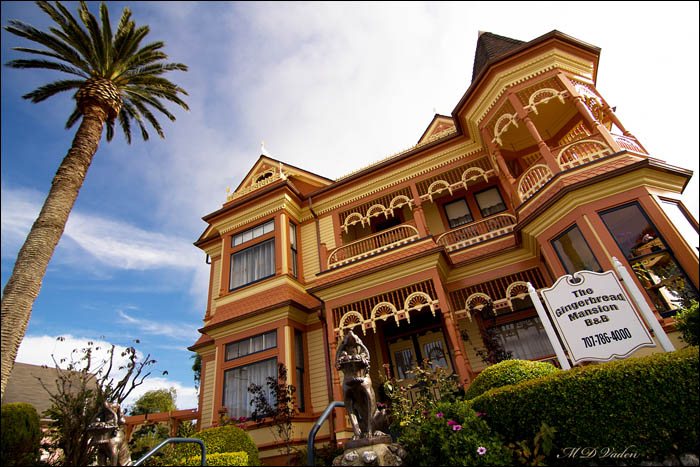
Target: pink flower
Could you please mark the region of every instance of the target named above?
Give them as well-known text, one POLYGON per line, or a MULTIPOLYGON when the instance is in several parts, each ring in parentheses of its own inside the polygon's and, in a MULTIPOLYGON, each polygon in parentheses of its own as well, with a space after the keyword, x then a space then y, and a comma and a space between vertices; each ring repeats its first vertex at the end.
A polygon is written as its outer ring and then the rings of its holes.
POLYGON ((455 431, 460 431, 462 428, 462 426, 458 424, 456 424, 452 426, 452 430, 455 431))
POLYGON ((443 418, 443 413, 441 412, 437 412, 435 416, 438 418, 443 418))
POLYGON ((457 424, 458 423, 453 420, 448 420, 447 424, 448 426, 452 426, 457 424))
POLYGON ((481 456, 482 456, 486 453, 487 449, 485 447, 481 446, 477 449, 477 454, 481 456))

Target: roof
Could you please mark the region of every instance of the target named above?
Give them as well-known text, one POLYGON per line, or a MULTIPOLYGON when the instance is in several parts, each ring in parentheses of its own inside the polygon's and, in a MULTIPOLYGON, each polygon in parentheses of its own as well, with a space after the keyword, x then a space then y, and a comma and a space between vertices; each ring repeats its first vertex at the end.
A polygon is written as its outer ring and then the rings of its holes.
POLYGON ((472 77, 472 82, 476 78, 483 68, 491 61, 525 43, 526 42, 494 34, 490 32, 480 32, 477 42, 474 61, 472 77))
POLYGON ((2 401, 3 405, 8 403, 23 402, 28 403, 35 407, 40 416, 46 410, 52 406, 49 393, 42 386, 38 379, 39 377, 50 390, 55 386, 51 383, 57 379, 57 372, 56 368, 48 367, 16 362, 8 381, 2 401))

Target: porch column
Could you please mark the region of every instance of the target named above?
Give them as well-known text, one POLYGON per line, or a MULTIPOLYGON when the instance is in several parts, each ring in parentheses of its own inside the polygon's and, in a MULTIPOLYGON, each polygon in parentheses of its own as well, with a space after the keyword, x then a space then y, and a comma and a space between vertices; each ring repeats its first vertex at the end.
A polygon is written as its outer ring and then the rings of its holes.
MULTIPOLYGON (((332 310, 337 304, 330 301, 326 303, 326 317, 325 321, 326 327, 326 331, 328 338, 328 351, 329 369, 331 373, 331 378, 332 394, 328 394, 329 402, 336 401, 343 401, 344 399, 339 375, 339 371, 335 369, 335 359, 338 343, 335 336, 334 329, 335 324, 332 310)), ((345 415, 340 416, 338 412, 334 410, 331 415, 333 422, 330 426, 335 428, 335 433, 341 433, 345 431, 345 415)))
POLYGON ((524 122, 529 132, 537 144, 539 151, 548 167, 549 167, 553 174, 560 172, 561 170, 557 161, 546 143, 543 139, 526 111, 515 94, 511 92, 508 94, 508 98, 516 110, 519 119, 524 122))
POLYGON ((413 211, 414 218, 419 234, 421 238, 426 237, 431 235, 425 217, 422 206, 422 201, 418 192, 416 185, 411 183, 410 187, 413 199, 414 206, 413 211))
POLYGON ((481 129, 482 138, 486 145, 488 150, 496 164, 495 168, 511 202, 512 207, 516 206, 514 194, 517 187, 517 180, 512 175, 497 145, 493 143, 491 135, 486 127, 481 129))
POLYGON ((449 345, 453 352, 456 370, 462 386, 466 386, 470 384, 474 377, 470 364, 466 358, 461 337, 458 331, 458 326, 451 310, 447 296, 442 287, 442 281, 438 275, 434 273, 433 281, 439 302, 440 311, 444 318, 449 345))
POLYGON ((596 132, 601 136, 613 151, 617 152, 621 150, 621 148, 617 142, 603 125, 593 114, 589 107, 585 103, 582 96, 577 92, 573 84, 563 73, 559 73, 558 78, 566 88, 577 110, 584 120, 587 125, 592 131, 596 132))

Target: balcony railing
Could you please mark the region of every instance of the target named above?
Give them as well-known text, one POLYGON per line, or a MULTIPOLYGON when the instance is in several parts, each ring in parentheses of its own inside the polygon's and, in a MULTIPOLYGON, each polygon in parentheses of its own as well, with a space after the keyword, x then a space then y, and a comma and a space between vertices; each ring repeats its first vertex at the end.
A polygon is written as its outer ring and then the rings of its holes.
POLYGON ((517 192, 521 202, 524 202, 536 193, 545 183, 551 179, 554 175, 547 165, 541 163, 532 166, 520 176, 517 186, 517 192))
POLYGON ((478 243, 513 231, 517 219, 514 215, 503 213, 449 231, 437 237, 436 243, 445 247, 446 251, 451 251, 478 243))
POLYGON ((328 257, 328 268, 332 268, 374 255, 382 252, 405 244, 419 238, 419 233, 415 226, 407 224, 403 224, 352 242, 337 248, 331 251, 328 257))
POLYGON ((583 165, 606 156, 612 154, 613 150, 608 147, 604 142, 590 138, 586 138, 567 145, 563 147, 558 151, 557 160, 558 165, 563 171, 577 166, 583 165))
POLYGON ((635 138, 616 134, 611 134, 621 148, 636 152, 642 154, 647 154, 646 150, 641 146, 635 138))

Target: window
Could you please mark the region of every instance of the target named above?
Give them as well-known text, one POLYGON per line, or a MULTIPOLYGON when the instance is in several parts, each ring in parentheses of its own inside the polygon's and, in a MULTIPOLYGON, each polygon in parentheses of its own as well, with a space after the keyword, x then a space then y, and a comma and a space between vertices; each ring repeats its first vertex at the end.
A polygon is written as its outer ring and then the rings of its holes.
POLYGON ((225 360, 227 361, 242 357, 250 354, 274 348, 277 346, 277 331, 271 331, 266 333, 257 335, 225 345, 225 360))
POLYGON ((296 225, 290 222, 289 227, 290 244, 291 262, 291 272, 294 277, 298 277, 298 269, 297 246, 297 232, 296 225))
POLYGON ((664 317, 671 316, 684 305, 684 301, 698 296, 697 290, 693 287, 676 261, 655 227, 650 221, 637 203, 627 205, 602 212, 600 216, 639 280, 659 312, 664 317))
POLYGON ((273 238, 245 249, 231 255, 231 272, 230 289, 234 289, 271 276, 275 274, 275 263, 274 240, 273 238))
POLYGON ((666 214, 671 222, 685 240, 697 253, 700 248, 699 245, 699 239, 697 227, 689 218, 689 214, 674 200, 670 200, 662 199, 660 204, 666 214))
POLYGON ((506 210, 506 206, 497 187, 493 187, 486 190, 474 194, 477 203, 481 212, 482 217, 486 217, 506 210))
POLYGON ((504 350, 512 352, 512 359, 535 360, 555 354, 547 335, 541 322, 538 317, 533 317, 522 320, 492 327, 487 332, 503 346, 504 350))
POLYGON ((602 272, 602 269, 599 264, 578 227, 574 225, 551 242, 559 257, 560 261, 568 274, 583 270, 602 272))
POLYGON ((304 362, 303 339, 302 332, 295 330, 295 356, 296 374, 297 404, 301 412, 305 411, 304 404, 304 373, 305 367, 304 362))
POLYGON ((241 244, 271 232, 274 232, 274 219, 260 225, 237 234, 233 236, 232 242, 232 246, 235 247, 241 244))
POLYGON ((467 204, 466 200, 462 199, 444 204, 445 213, 449 223, 450 228, 454 228, 474 221, 467 204))
MULTIPOLYGON (((277 362, 276 357, 251 364, 231 369, 224 372, 223 404, 227 409, 229 418, 247 417, 251 416, 253 409, 250 403, 253 397, 248 391, 249 384, 257 384, 267 389, 267 377, 277 378, 277 362)), ((268 399, 272 404, 274 396, 270 390, 267 395, 268 399)))

